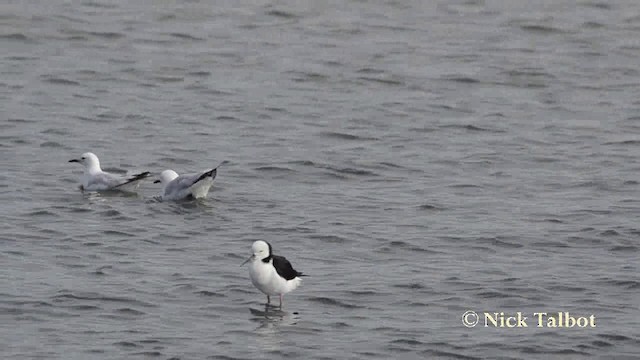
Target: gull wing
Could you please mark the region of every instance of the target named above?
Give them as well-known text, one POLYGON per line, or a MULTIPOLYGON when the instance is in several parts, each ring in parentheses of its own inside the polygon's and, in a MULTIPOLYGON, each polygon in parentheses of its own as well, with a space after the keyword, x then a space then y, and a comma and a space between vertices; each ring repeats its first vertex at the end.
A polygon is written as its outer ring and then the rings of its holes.
POLYGON ((89 177, 85 190, 91 191, 112 190, 126 190, 127 186, 137 185, 137 182, 149 176, 150 172, 145 172, 128 177, 123 177, 115 174, 104 172, 89 177))
POLYGON ((128 178, 122 179, 120 179, 125 181, 122 183, 113 187, 114 189, 122 187, 125 187, 126 185, 133 184, 150 176, 150 172, 142 172, 144 173, 136 174, 128 178))

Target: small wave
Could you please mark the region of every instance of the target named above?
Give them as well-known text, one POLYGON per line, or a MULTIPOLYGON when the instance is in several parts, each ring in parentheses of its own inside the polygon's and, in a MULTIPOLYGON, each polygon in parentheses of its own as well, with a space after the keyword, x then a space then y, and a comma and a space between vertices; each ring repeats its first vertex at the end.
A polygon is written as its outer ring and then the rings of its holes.
POLYGON ((65 308, 73 310, 84 311, 98 311, 103 309, 99 306, 82 304, 83 305, 73 305, 66 307, 65 308))
POLYGON ((135 316, 144 315, 145 313, 141 311, 130 308, 121 308, 116 310, 117 313, 122 314, 131 315, 135 316))
POLYGON ((612 284, 619 287, 623 287, 626 289, 631 290, 640 289, 640 281, 626 280, 614 280, 616 281, 612 281, 612 284))
POLYGON ((342 237, 335 235, 310 235, 309 238, 311 239, 315 239, 328 243, 344 243, 348 242, 348 240, 342 237))
POLYGON ((372 290, 348 290, 347 293, 348 293, 355 296, 366 296, 366 297, 378 295, 380 293, 379 292, 372 290))
POLYGON ((480 80, 470 77, 466 76, 454 75, 449 75, 451 76, 446 76, 442 78, 444 80, 453 82, 457 83, 468 84, 473 84, 480 83, 480 80))
POLYGON ((624 253, 630 252, 634 252, 638 251, 638 247, 630 245, 617 245, 619 246, 615 246, 609 249, 609 251, 616 252, 626 252, 624 253))
POLYGON ((300 165, 307 166, 316 166, 316 165, 313 161, 307 160, 298 160, 294 161, 287 162, 290 164, 300 165))
POLYGON ((423 343, 417 340, 413 339, 408 339, 402 338, 404 339, 399 339, 393 340, 389 343, 394 344, 399 344, 416 346, 423 345, 423 343))
POLYGON ((120 341, 112 344, 115 346, 126 348, 134 348, 143 347, 143 345, 140 345, 132 342, 124 341, 120 341))
POLYGON ((14 40, 21 41, 26 41, 31 40, 29 37, 24 34, 20 33, 9 33, 11 34, 6 34, 0 35, 0 39, 14 40))
POLYGON ((189 72, 186 74, 190 76, 201 77, 207 77, 211 76, 211 72, 207 71, 191 71, 193 72, 189 72))
POLYGON ((253 169, 257 171, 274 172, 281 172, 292 173, 297 172, 294 170, 289 168, 274 166, 261 166, 253 169))
MULTIPOLYGON (((424 355, 424 358, 440 358, 466 360, 480 360, 484 358, 466 355, 460 353, 452 352, 441 350, 427 350, 421 353, 424 355)), ((445 345, 450 346, 448 343, 445 345)))
POLYGON ((50 128, 40 132, 43 134, 64 135, 68 135, 70 133, 65 129, 50 128))
POLYGON ((405 168, 402 166, 394 163, 386 162, 379 162, 379 164, 387 167, 398 168, 405 168))
POLYGON ((546 218, 542 220, 545 222, 561 224, 565 222, 563 221, 558 219, 552 218, 546 218))
POLYGON ((425 253, 436 254, 437 252, 412 244, 406 242, 404 241, 396 240, 391 242, 386 246, 382 247, 380 250, 383 252, 388 252, 392 249, 396 248, 405 250, 413 252, 420 252, 425 253))
POLYGON ((614 341, 624 341, 631 340, 631 338, 627 336, 618 334, 599 334, 596 336, 598 336, 607 340, 614 341))
POLYGON ((438 211, 445 210, 445 208, 444 207, 428 204, 423 204, 416 207, 420 210, 425 210, 438 211))
POLYGON ((51 299, 54 302, 63 302, 71 300, 81 300, 94 301, 105 302, 124 303, 133 304, 144 307, 155 307, 157 306, 140 300, 123 297, 108 296, 104 296, 100 294, 94 293, 79 294, 77 295, 73 293, 62 293, 57 295, 52 296, 51 299))
POLYGON ((608 3, 604 2, 587 2, 580 5, 593 8, 604 10, 610 10, 612 9, 612 5, 608 3))
POLYGON ((295 77, 293 80, 297 82, 321 82, 325 81, 329 79, 329 76, 323 74, 311 72, 299 72, 295 71, 297 72, 291 72, 295 77))
POLYGON ((415 290, 424 289, 425 287, 423 284, 419 283, 408 283, 406 284, 394 284, 393 287, 407 289, 415 290))
POLYGON ((99 214, 102 216, 109 217, 116 217, 121 215, 121 212, 117 211, 119 210, 112 209, 110 210, 103 211, 99 214))
POLYGON ((601 23, 593 21, 587 21, 582 24, 583 27, 591 29, 599 29, 605 27, 605 25, 601 23))
POLYGON ((37 210, 27 214, 27 216, 34 217, 43 217, 48 216, 59 217, 59 215, 53 212, 46 210, 37 210))
POLYGON ((399 86, 404 85, 404 82, 396 79, 386 79, 367 77, 358 77, 359 80, 363 80, 364 81, 377 83, 385 85, 399 86))
POLYGON ((235 117, 231 116, 220 116, 216 117, 216 120, 225 121, 238 121, 239 119, 235 117))
POLYGON ((487 299, 496 298, 503 298, 508 297, 508 295, 504 293, 498 291, 492 290, 488 290, 490 291, 485 291, 477 294, 479 297, 487 299))
POLYGON ((43 80, 44 81, 52 84, 61 85, 73 86, 77 86, 81 85, 80 83, 75 81, 62 78, 55 77, 49 76, 45 76, 43 80))
POLYGON ((111 4, 107 4, 94 1, 85 1, 80 4, 84 6, 91 7, 105 9, 113 9, 117 8, 117 5, 111 4))
POLYGON ((381 74, 385 72, 382 70, 370 68, 366 67, 368 68, 363 68, 356 71, 357 73, 366 74, 381 74))
POLYGON ((57 142, 51 141, 47 141, 40 144, 40 147, 60 148, 64 148, 64 145, 61 144, 57 142))
POLYGON ((326 167, 329 169, 337 172, 341 174, 345 174, 363 176, 376 176, 379 175, 375 173, 370 171, 366 170, 351 168, 340 168, 326 167))
POLYGON ((220 293, 204 290, 200 291, 195 292, 195 294, 208 297, 225 297, 225 295, 220 293))
POLYGON ((640 145, 640 140, 622 140, 624 141, 619 141, 607 142, 602 145, 640 145))
POLYGON ((379 139, 375 137, 371 137, 361 136, 351 134, 336 132, 321 132, 320 134, 326 137, 339 139, 344 140, 379 140, 379 139))
POLYGON ((492 238, 480 238, 476 240, 480 243, 484 243, 502 248, 522 248, 523 246, 522 244, 505 241, 504 241, 499 238, 495 237, 490 237, 492 238))
POLYGON ((594 340, 592 343, 593 346, 598 347, 609 347, 614 345, 609 342, 600 340, 594 340))
POLYGON ((450 124, 448 125, 444 125, 440 126, 440 128, 445 129, 459 129, 476 132, 489 132, 502 133, 507 132, 503 130, 493 129, 482 127, 470 124, 450 124))
POLYGON ((146 351, 142 352, 139 352, 131 354, 135 356, 152 357, 158 357, 163 356, 163 353, 162 353, 158 351, 146 351))
POLYGON ((89 35, 102 38, 109 39, 113 39, 111 40, 123 38, 124 36, 123 34, 115 32, 87 32, 89 35))
POLYGON ((170 33, 169 35, 173 37, 175 37, 181 39, 193 41, 202 41, 206 40, 204 38, 200 38, 189 34, 181 33, 170 33))
POLYGON ((602 231, 600 234, 600 236, 610 237, 611 236, 618 236, 621 234, 617 231, 612 229, 607 229, 609 230, 602 231))
POLYGON ((309 299, 310 301, 326 305, 336 306, 349 309, 362 308, 363 306, 352 304, 346 303, 332 298, 324 297, 310 297, 309 299))
POLYGON ((288 19, 292 19, 300 17, 299 16, 295 14, 283 10, 279 10, 275 9, 277 10, 271 10, 266 12, 266 15, 288 19))
POLYGON ((567 32, 561 29, 550 26, 535 24, 523 24, 519 26, 522 30, 534 33, 543 34, 557 34, 563 33, 567 32))
POLYGON ((452 184, 454 185, 450 185, 447 187, 456 188, 480 188, 482 187, 477 185, 471 184, 452 184))

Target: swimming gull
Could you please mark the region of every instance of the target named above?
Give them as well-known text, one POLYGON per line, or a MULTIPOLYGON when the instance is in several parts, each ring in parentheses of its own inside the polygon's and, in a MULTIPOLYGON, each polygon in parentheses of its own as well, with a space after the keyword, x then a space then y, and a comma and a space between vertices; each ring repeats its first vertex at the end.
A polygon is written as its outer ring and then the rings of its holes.
POLYGON ((107 190, 134 191, 139 185, 141 181, 151 174, 148 172, 144 172, 130 176, 123 176, 106 172, 101 169, 98 157, 94 153, 88 152, 83 154, 80 159, 73 159, 68 162, 76 162, 84 165, 84 173, 81 179, 81 190, 86 191, 102 191, 107 190))
POLYGON ((217 169, 222 163, 218 167, 201 173, 178 175, 174 170, 164 170, 160 175, 159 179, 154 181, 154 183, 163 183, 163 189, 160 198, 164 200, 182 200, 192 198, 196 199, 206 197, 210 189, 217 174, 217 169))

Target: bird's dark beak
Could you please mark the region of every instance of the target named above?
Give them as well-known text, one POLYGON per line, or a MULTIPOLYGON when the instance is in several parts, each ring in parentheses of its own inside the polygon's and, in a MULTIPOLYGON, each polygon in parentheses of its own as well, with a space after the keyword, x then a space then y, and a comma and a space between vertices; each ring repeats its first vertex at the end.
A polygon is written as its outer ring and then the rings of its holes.
POLYGON ((76 162, 79 163, 81 162, 77 159, 73 159, 68 161, 70 163, 76 162))
POLYGON ((152 183, 157 184, 155 183, 159 183, 162 181, 158 180, 156 180, 152 183))
POLYGON ((246 264, 248 262, 252 260, 253 260, 254 256, 253 254, 252 256, 251 256, 243 262, 240 266, 242 266, 246 264))

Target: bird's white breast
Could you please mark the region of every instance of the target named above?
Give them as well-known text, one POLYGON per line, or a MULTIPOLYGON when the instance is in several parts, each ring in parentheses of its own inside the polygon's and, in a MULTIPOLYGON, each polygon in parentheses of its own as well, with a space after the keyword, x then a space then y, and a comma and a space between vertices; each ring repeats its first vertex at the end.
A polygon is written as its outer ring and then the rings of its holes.
POLYGON ((251 280, 254 286, 267 295, 279 295, 287 293, 299 286, 301 279, 298 277, 288 281, 279 275, 271 262, 265 263, 260 260, 256 260, 251 263, 249 268, 251 280))

